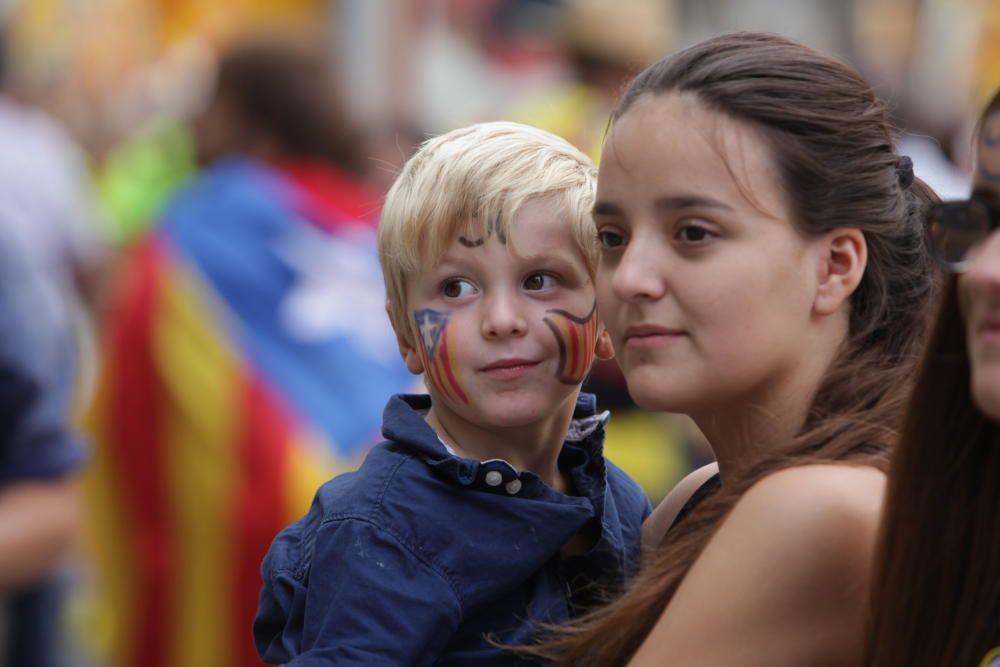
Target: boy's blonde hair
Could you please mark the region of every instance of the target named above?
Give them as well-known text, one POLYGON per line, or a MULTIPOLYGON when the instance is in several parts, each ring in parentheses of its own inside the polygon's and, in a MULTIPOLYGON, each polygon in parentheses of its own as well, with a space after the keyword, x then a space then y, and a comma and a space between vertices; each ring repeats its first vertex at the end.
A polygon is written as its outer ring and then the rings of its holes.
POLYGON ((386 196, 378 233, 378 251, 384 277, 390 315, 398 332, 407 336, 406 278, 420 268, 437 264, 452 241, 460 235, 478 239, 495 233, 512 244, 510 227, 513 217, 527 200, 547 196, 562 196, 572 224, 572 232, 593 276, 599 258, 592 215, 596 184, 596 170, 588 156, 565 140, 544 130, 512 122, 490 122, 468 126, 428 140, 406 164, 386 196))

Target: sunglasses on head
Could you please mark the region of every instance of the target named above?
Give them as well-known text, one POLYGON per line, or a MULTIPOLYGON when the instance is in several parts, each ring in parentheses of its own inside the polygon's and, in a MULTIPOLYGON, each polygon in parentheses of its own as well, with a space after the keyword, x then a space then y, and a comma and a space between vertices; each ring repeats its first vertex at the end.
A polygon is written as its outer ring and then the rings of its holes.
POLYGON ((1000 206, 973 192, 971 199, 939 203, 931 206, 928 213, 929 236, 932 247, 946 270, 957 273, 964 272, 968 267, 968 252, 1000 225, 1000 206))

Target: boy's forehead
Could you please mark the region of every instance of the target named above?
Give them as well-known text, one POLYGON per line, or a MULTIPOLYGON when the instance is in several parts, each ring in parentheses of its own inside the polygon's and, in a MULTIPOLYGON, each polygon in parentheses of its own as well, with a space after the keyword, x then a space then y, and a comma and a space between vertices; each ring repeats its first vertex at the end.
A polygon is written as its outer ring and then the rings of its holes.
POLYGON ((975 177, 975 189, 991 192, 995 198, 1000 202, 1000 110, 996 110, 984 118, 978 139, 977 162, 975 177))

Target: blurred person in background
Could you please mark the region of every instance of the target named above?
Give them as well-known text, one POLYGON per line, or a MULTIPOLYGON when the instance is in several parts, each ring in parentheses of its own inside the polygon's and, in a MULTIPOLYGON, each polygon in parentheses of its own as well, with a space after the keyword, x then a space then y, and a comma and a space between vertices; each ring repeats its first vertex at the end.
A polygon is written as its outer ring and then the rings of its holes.
POLYGON ((617 96, 631 78, 666 51, 672 41, 673 20, 666 4, 657 0, 624 0, 615 4, 600 0, 566 0, 556 5, 555 15, 550 21, 552 34, 548 37, 554 44, 566 65, 566 79, 559 84, 547 86, 515 101, 505 114, 515 120, 522 120, 565 137, 598 162, 604 138, 617 96))
POLYGON ((910 403, 900 441, 892 460, 873 589, 873 618, 865 665, 881 667, 922 664, 1000 666, 1000 408, 1000 312, 1000 138, 1000 91, 984 111, 978 131, 977 160, 971 199, 944 203, 932 211, 930 230, 944 265, 952 271, 910 403))
POLYGON ((384 309, 385 295, 374 246, 379 199, 358 181, 357 131, 346 113, 328 60, 305 39, 259 37, 235 46, 221 58, 211 101, 195 123, 196 151, 201 170, 168 204, 161 218, 129 255, 110 305, 103 349, 104 369, 86 422, 96 441, 94 468, 86 486, 93 518, 92 543, 101 581, 111 646, 102 647, 115 667, 259 666, 250 632, 260 586, 260 562, 280 528, 304 514, 318 486, 336 473, 354 468, 378 436, 382 408, 388 395, 413 388, 412 377, 400 360, 384 309))
POLYGON ((78 383, 83 387, 89 385, 93 374, 93 336, 89 314, 97 299, 108 251, 99 231, 99 216, 86 156, 67 130, 51 116, 22 99, 11 80, 11 63, 7 49, 4 25, 0 25, 0 147, 0 214, 9 235, 13 236, 40 279, 50 283, 61 307, 69 313, 80 349, 78 383))
POLYGON ((68 132, 53 117, 21 99, 10 79, 10 66, 4 30, 0 25, 0 146, 0 210, 11 233, 17 235, 22 249, 38 267, 43 277, 53 280, 60 296, 71 306, 81 306, 93 300, 105 250, 99 234, 98 213, 86 156, 68 132))
POLYGON ((6 214, 0 210, 0 666, 63 667, 68 656, 64 653, 63 608, 68 587, 62 566, 71 551, 80 523, 78 491, 74 474, 84 462, 84 449, 69 428, 70 405, 74 387, 75 348, 71 321, 60 294, 23 244, 6 214))

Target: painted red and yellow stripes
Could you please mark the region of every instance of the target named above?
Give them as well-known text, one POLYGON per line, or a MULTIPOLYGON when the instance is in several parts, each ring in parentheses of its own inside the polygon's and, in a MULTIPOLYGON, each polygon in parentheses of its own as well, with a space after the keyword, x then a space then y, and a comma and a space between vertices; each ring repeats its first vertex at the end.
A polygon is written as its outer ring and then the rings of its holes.
POLYGON ((105 367, 86 423, 95 442, 95 462, 88 481, 93 551, 102 579, 111 638, 110 656, 117 667, 176 667, 205 664, 220 667, 259 667, 250 631, 260 588, 259 566, 274 536, 286 525, 305 513, 317 486, 336 471, 304 432, 293 414, 243 360, 225 332, 218 305, 209 301, 197 279, 171 257, 167 246, 152 244, 138 257, 125 305, 113 325, 105 367))
POLYGON ((557 376, 560 381, 569 384, 578 384, 583 381, 592 363, 596 341, 597 331, 596 305, 586 317, 578 317, 561 310, 551 310, 545 320, 555 337, 560 351, 560 362, 557 376))
POLYGON ((427 351, 423 345, 418 345, 428 380, 442 395, 446 400, 459 401, 469 404, 468 393, 463 384, 459 373, 453 364, 449 347, 452 336, 449 327, 445 326, 441 331, 439 340, 433 358, 429 360, 427 351))

